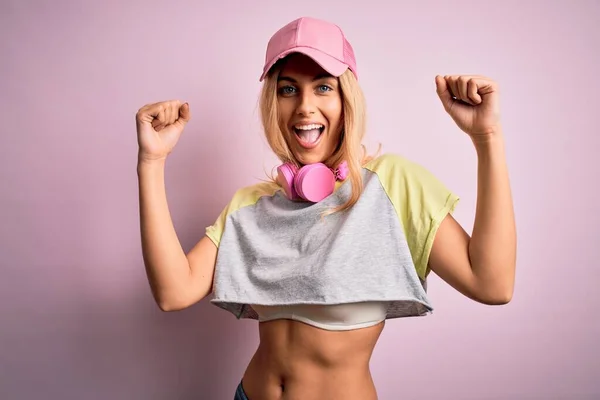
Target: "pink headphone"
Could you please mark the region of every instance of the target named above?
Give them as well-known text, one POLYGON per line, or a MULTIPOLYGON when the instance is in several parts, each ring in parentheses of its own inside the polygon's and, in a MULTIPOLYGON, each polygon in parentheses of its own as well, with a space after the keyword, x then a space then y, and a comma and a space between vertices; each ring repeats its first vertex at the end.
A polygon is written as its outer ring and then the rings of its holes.
POLYGON ((312 202, 319 202, 334 192, 336 180, 345 180, 348 175, 348 169, 346 161, 343 161, 334 171, 322 163, 318 163, 306 165, 299 169, 293 164, 288 162, 278 167, 278 176, 277 181, 283 188, 288 199, 293 200, 303 199, 312 202))

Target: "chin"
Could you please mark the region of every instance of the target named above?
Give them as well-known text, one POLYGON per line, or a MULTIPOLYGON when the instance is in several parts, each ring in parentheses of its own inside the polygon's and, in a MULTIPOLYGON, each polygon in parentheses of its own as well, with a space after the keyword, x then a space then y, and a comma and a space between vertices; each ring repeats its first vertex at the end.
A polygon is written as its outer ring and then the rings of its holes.
POLYGON ((320 163, 324 163, 331 155, 334 152, 330 148, 330 144, 326 142, 319 143, 316 147, 310 149, 304 147, 300 145, 297 142, 292 144, 291 149, 293 154, 296 159, 300 164, 305 165, 320 163))
POLYGON ((301 151, 295 150, 293 152, 296 159, 303 165, 313 164, 318 163, 322 163, 329 157, 321 151, 309 151, 302 149, 301 151))

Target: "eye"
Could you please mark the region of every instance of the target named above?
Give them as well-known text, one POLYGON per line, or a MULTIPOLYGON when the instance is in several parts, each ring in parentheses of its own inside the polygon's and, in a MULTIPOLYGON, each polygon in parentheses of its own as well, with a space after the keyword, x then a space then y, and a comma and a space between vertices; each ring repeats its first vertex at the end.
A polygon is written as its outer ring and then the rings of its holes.
POLYGON ((330 86, 326 85, 320 85, 319 84, 318 89, 321 92, 325 92, 333 90, 330 86))
POLYGON ((294 93, 295 92, 295 88, 291 86, 284 86, 279 88, 279 93, 283 95, 290 95, 294 93))

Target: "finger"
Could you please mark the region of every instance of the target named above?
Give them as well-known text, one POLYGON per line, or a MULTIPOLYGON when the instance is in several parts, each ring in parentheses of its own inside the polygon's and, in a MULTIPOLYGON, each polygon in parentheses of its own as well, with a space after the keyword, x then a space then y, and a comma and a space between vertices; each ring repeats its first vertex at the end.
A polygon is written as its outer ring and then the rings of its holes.
POLYGON ((158 131, 160 130, 166 126, 166 120, 165 109, 164 105, 160 105, 159 107, 158 105, 158 111, 156 114, 155 119, 153 122, 153 126, 156 128, 154 129, 158 131), (158 122, 155 126, 154 122, 157 121, 158 122))
POLYGON ((435 76, 436 87, 436 91, 446 111, 450 110, 451 107, 454 100, 452 98, 452 94, 450 93, 447 80, 443 77, 439 75, 435 76))
POLYGON ((171 114, 170 123, 175 123, 179 118, 179 111, 181 106, 181 102, 178 100, 176 100, 171 103, 171 114))
POLYGON ((185 103, 179 107, 178 112, 178 118, 176 122, 176 123, 183 127, 187 124, 191 118, 190 107, 189 109, 189 105, 187 102, 185 103))
POLYGON ((183 121, 187 123, 190 120, 191 116, 190 108, 188 103, 186 101, 186 103, 182 105, 179 109, 179 118, 183 120, 183 121))
POLYGON ((471 100, 474 105, 480 104, 482 101, 481 97, 478 92, 478 86, 475 80, 471 78, 468 82, 467 91, 468 98, 471 100))
POLYGON ((160 103, 155 103, 146 105, 141 109, 145 112, 144 113, 153 118, 156 118, 161 110, 163 110, 163 103, 159 102, 160 103))
POLYGON ((448 87, 448 89, 453 99, 458 99, 459 97, 455 78, 451 76, 447 75, 445 77, 448 87))
POLYGON ((469 98, 467 91, 468 87, 468 83, 470 79, 468 76, 459 76, 456 83, 457 85, 457 89, 459 97, 460 100, 467 103, 472 104, 472 103, 469 98))
POLYGON ((139 123, 143 123, 152 122, 152 121, 155 117, 155 112, 152 111, 156 109, 156 107, 154 104, 147 104, 140 108, 136 114, 136 119, 139 123))
POLYGON ((151 124, 152 124, 152 127, 158 132, 164 128, 164 126, 159 120, 155 119, 154 119, 151 124))
POLYGON ((486 101, 491 108, 495 110, 495 112, 499 112, 499 88, 498 83, 491 79, 484 77, 478 77, 473 79, 477 87, 477 93, 481 98, 481 102, 486 101))
POLYGON ((173 103, 169 102, 165 104, 165 126, 171 125, 174 121, 174 116, 173 103))
POLYGON ((492 80, 483 77, 479 77, 477 78, 473 78, 473 79, 477 86, 477 90, 479 95, 485 95, 493 92, 498 90, 498 88, 497 83, 496 83, 492 80))

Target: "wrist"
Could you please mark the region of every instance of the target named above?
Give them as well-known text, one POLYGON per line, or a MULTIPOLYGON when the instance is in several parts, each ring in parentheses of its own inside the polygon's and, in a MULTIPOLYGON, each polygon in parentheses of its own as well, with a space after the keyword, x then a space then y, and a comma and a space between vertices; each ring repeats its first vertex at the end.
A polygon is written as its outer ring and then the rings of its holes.
POLYGON ((138 158, 137 167, 138 173, 148 170, 160 169, 164 169, 166 162, 166 157, 158 157, 160 158, 146 156, 142 154, 138 154, 138 158))
POLYGON ((471 139, 477 153, 481 155, 482 154, 492 153, 504 150, 504 138, 502 130, 500 128, 484 135, 480 135, 472 136, 471 139))

